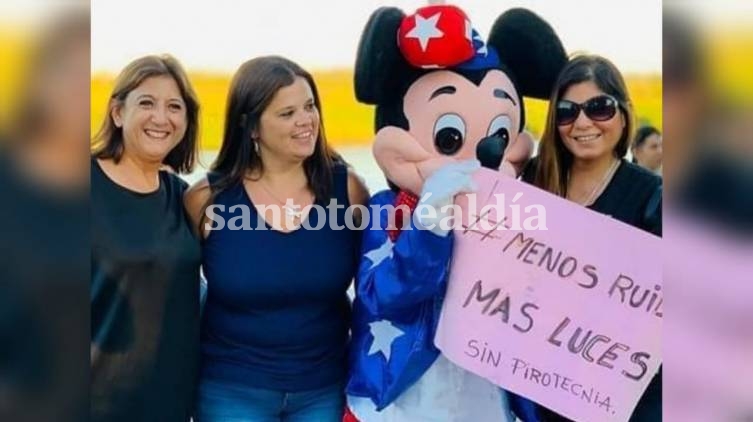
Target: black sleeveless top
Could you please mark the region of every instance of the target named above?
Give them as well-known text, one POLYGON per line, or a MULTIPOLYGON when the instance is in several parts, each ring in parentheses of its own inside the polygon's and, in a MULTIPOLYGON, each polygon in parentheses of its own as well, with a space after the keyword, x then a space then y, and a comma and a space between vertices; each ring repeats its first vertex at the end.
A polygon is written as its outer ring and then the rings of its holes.
POLYGON ((90 399, 91 421, 169 421, 187 421, 192 407, 198 363, 199 323, 199 286, 200 244, 193 232, 184 211, 182 197, 187 185, 177 175, 160 171, 160 187, 152 193, 137 193, 115 183, 102 170, 96 160, 92 159, 91 170, 91 273, 90 296, 91 320, 91 376, 90 399))

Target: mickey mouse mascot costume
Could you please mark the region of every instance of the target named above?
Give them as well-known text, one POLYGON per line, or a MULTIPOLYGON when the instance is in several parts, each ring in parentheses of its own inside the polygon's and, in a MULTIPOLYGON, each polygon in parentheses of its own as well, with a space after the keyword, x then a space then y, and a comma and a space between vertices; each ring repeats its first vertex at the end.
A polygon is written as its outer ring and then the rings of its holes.
POLYGON ((374 11, 361 36, 355 71, 355 92, 359 101, 376 106, 376 135, 372 150, 392 189, 375 194, 370 202, 373 226, 364 231, 363 254, 356 281, 346 421, 514 421, 515 415, 526 422, 536 420, 535 404, 512 394, 446 360, 433 342, 446 288, 453 245, 451 229, 440 224, 457 194, 473 192, 472 174, 482 165, 515 177, 531 155, 533 142, 524 128, 523 96, 547 99, 557 75, 568 59, 561 42, 548 23, 526 9, 511 9, 497 18, 487 42, 476 32, 464 12, 451 4, 422 7, 409 16, 396 8, 384 7, 374 11), (432 215, 412 211, 422 204, 439 211, 432 215))

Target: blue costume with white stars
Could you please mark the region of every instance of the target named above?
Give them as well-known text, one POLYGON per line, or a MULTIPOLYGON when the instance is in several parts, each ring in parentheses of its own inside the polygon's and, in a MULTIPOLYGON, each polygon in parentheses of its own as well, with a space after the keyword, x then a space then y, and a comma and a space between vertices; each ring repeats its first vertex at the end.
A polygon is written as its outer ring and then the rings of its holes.
MULTIPOLYGON (((393 245, 386 230, 370 229, 364 231, 362 248, 363 254, 356 280, 356 294, 353 309, 350 379, 347 388, 348 394, 371 398, 380 410, 389 404, 425 372, 441 352, 432 343, 438 322, 447 281, 448 269, 452 251, 453 236, 440 237, 426 230, 416 229, 412 220, 393 245)), ((396 194, 391 191, 383 191, 374 196, 370 202, 370 210, 379 205, 380 211, 372 225, 381 224, 380 228, 387 228, 389 212, 383 205, 393 205, 396 194)))
POLYGON ((417 228, 413 218, 393 244, 387 232, 391 205, 395 203, 396 193, 384 190, 370 200, 370 210, 380 209, 369 229, 365 230, 362 247, 363 254, 356 280, 356 296, 353 307, 352 340, 350 355, 350 374, 347 390, 349 407, 362 422, 400 420, 480 420, 509 421, 514 420, 513 411, 524 421, 537 421, 532 402, 506 393, 489 382, 458 367, 443 357, 433 342, 442 307, 452 253, 453 235, 439 236, 429 231, 417 228), (472 402, 479 406, 468 406, 472 402))

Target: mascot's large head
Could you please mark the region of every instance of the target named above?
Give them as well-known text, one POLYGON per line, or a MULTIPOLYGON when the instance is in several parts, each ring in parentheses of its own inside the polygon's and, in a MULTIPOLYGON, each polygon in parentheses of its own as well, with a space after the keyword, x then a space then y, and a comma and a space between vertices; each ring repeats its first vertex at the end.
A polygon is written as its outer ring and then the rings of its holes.
POLYGON ((373 147, 376 160, 393 187, 418 195, 427 176, 448 161, 478 158, 484 166, 516 175, 532 152, 532 140, 524 129, 523 96, 547 99, 558 73, 568 60, 563 46, 552 28, 538 16, 525 9, 511 9, 498 17, 486 42, 474 29, 464 11, 452 5, 435 5, 422 8, 407 16, 398 8, 384 7, 375 11, 364 29, 358 50, 355 73, 355 92, 359 101, 376 106, 376 137, 373 147))

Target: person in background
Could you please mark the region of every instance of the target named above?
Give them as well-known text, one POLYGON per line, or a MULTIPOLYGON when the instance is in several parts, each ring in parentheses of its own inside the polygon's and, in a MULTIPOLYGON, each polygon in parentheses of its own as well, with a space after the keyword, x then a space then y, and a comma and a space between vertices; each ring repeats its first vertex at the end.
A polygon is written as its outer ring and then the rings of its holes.
MULTIPOLYGON (((562 71, 555 85, 550 102, 545 129, 542 137, 538 156, 531 160, 523 175, 523 180, 549 192, 643 230, 660 236, 662 232, 662 181, 658 176, 624 159, 630 143, 634 117, 631 103, 623 77, 617 68, 607 59, 597 55, 583 55, 572 58, 562 71)), ((661 421, 661 371, 651 382, 638 404, 631 418, 633 422, 661 421)), ((542 407, 543 421, 568 421, 564 417, 542 407)))
POLYGON ((320 98, 312 76, 289 59, 269 55, 249 60, 237 70, 230 87, 222 146, 209 174, 186 193, 185 204, 203 241, 203 268, 209 288, 202 318, 201 369, 196 416, 197 422, 240 421, 341 421, 344 409, 344 385, 347 367, 346 350, 349 338, 350 304, 346 292, 356 272, 360 256, 360 231, 347 226, 337 231, 333 226, 346 224, 348 205, 365 204, 370 196, 362 182, 327 145, 322 120, 320 98), (327 206, 332 200, 342 207, 335 212, 315 213, 312 206, 327 206), (243 228, 235 221, 245 216, 256 225, 243 228))
POLYGON ((199 272, 202 251, 184 210, 182 198, 188 185, 175 174, 188 172, 193 168, 197 151, 199 103, 183 68, 175 58, 166 55, 141 57, 129 63, 116 79, 103 124, 95 139, 95 149, 91 162, 91 273, 90 296, 91 320, 90 421, 188 421, 192 412, 198 361, 199 329, 199 272))
POLYGON ((662 144, 662 135, 655 127, 649 126, 645 126, 637 129, 631 148, 633 158, 632 162, 654 173, 659 173, 661 169, 663 153, 662 144))

